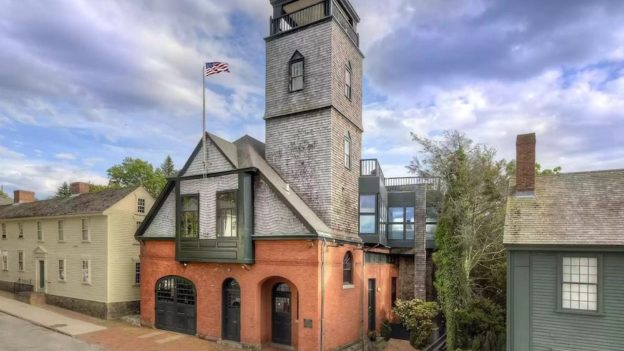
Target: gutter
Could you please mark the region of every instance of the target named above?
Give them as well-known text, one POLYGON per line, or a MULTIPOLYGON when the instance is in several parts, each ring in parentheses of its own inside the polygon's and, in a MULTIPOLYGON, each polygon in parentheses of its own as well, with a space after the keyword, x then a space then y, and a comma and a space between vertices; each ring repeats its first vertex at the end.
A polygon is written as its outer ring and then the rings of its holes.
POLYGON ((323 237, 322 243, 323 242, 322 246, 321 259, 321 305, 320 328, 320 350, 323 351, 324 349, 324 313, 325 291, 325 253, 326 241, 323 237))

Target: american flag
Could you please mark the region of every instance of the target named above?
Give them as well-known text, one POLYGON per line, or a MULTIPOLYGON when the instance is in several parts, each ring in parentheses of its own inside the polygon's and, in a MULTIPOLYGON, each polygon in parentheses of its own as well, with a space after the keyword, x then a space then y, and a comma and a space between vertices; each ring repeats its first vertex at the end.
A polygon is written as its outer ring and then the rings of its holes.
POLYGON ((207 76, 223 72, 230 72, 229 69, 229 64, 224 62, 209 62, 205 64, 204 74, 207 76))

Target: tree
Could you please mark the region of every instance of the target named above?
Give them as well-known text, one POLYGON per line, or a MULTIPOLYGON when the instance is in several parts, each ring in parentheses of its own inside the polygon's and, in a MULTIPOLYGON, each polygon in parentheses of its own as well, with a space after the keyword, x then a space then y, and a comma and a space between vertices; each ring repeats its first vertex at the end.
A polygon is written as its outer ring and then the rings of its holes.
MULTIPOLYGON (((551 169, 546 169, 542 170, 542 168, 541 164, 537 163, 536 162, 535 167, 536 175, 556 175, 561 173, 562 167, 560 166, 555 167, 551 169)), ((516 170, 516 164, 515 160, 512 160, 507 164, 506 169, 508 175, 514 175, 516 170)))
POLYGON ((54 198, 58 199, 62 199, 70 197, 72 194, 69 184, 67 182, 63 182, 57 189, 54 198))
MULTIPOLYGON (((437 267, 435 284, 438 292, 441 307, 446 320, 449 350, 455 350, 458 346, 459 335, 457 313, 476 298, 485 298, 495 303, 505 310, 505 289, 506 263, 502 241, 505 213, 506 198, 509 176, 506 168, 510 165, 504 160, 495 160, 495 150, 484 145, 474 143, 463 134, 455 131, 446 133, 440 141, 423 138, 413 134, 413 138, 423 149, 422 159, 415 158, 408 167, 411 172, 430 177, 439 177, 445 185, 446 191, 443 202, 442 211, 436 232, 436 241, 438 249, 434 256, 437 267)), ((461 335, 463 341, 466 335, 461 335)))
POLYGON ((177 172, 175 169, 174 164, 170 156, 168 154, 160 168, 162 172, 165 177, 171 177, 175 176, 177 172))
POLYGON ((4 191, 3 186, 0 186, 0 198, 9 198, 9 197, 4 191))
POLYGON ((166 178, 161 169, 155 169, 149 162, 139 159, 135 159, 130 157, 126 157, 121 164, 115 165, 108 169, 107 172, 109 179, 109 186, 114 187, 142 186, 156 198, 166 183, 166 178))

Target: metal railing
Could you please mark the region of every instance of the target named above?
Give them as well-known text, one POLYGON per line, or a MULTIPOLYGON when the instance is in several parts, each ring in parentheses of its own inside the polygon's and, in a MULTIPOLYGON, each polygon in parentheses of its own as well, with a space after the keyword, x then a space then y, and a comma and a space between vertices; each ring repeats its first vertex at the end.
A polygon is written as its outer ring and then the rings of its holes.
POLYGON ((385 179, 383 172, 377 159, 360 159, 360 176, 373 176, 381 178, 384 183, 385 179))
POLYGON ((334 17, 347 34, 355 44, 357 46, 359 46, 359 34, 355 30, 352 25, 347 18, 346 14, 342 10, 341 6, 334 1, 333 6, 334 11, 333 12, 334 17))
POLYGON ((272 35, 284 32, 321 20, 329 15, 329 8, 330 4, 329 0, 325 0, 288 14, 285 14, 276 18, 270 18, 271 26, 271 35, 272 35))
POLYGON ((24 292, 32 292, 34 289, 33 285, 31 280, 27 280, 19 278, 18 279, 17 281, 13 283, 13 293, 16 294, 24 292))
POLYGON ((422 351, 445 351, 447 350, 446 343, 446 336, 444 333, 443 335, 439 337, 439 338, 426 348, 422 351))
POLYGON ((397 187, 415 185, 422 185, 420 184, 430 185, 432 189, 439 190, 440 188, 440 179, 431 177, 394 177, 390 178, 386 178, 384 183, 386 187, 397 187))

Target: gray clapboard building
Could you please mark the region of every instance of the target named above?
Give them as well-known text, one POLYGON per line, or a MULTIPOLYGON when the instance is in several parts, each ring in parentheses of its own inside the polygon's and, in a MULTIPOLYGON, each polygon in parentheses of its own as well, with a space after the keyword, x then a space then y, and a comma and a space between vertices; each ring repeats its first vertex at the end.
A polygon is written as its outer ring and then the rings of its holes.
POLYGON ((624 170, 612 170, 535 176, 535 134, 517 136, 517 174, 508 201, 504 237, 504 242, 508 252, 508 323, 507 351, 595 351, 612 351, 624 349, 624 254, 624 170))

